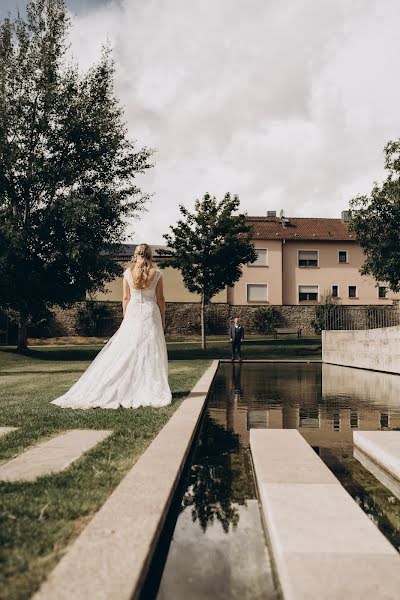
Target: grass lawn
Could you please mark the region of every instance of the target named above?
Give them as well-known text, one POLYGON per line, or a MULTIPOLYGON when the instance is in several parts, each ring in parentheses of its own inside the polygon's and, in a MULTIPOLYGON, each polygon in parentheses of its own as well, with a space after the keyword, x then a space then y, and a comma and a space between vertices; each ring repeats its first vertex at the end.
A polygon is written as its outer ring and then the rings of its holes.
POLYGON ((67 544, 73 541, 170 417, 210 363, 208 359, 170 360, 170 383, 173 394, 173 403, 168 407, 106 410, 76 410, 63 408, 50 404, 51 400, 65 392, 88 365, 100 347, 58 347, 35 349, 23 357, 8 349, 0 349, 0 425, 12 425, 20 428, 0 440, 0 461, 12 458, 38 441, 43 441, 64 430, 74 428, 112 429, 114 433, 61 473, 38 478, 35 482, 23 483, 0 482, 1 507, 0 512, 0 598, 9 600, 26 599, 32 595, 46 575, 60 559, 67 544))

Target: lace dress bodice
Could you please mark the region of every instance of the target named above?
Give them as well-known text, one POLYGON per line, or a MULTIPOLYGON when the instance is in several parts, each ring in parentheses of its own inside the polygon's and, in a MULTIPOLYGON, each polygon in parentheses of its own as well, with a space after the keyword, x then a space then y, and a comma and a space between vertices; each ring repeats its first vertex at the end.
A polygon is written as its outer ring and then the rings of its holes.
POLYGON ((131 297, 129 303, 135 304, 139 303, 139 304, 147 302, 155 302, 155 292, 157 284, 161 276, 161 271, 157 269, 148 287, 144 289, 138 289, 134 287, 131 269, 126 269, 124 273, 124 277, 127 281, 129 285, 131 297))

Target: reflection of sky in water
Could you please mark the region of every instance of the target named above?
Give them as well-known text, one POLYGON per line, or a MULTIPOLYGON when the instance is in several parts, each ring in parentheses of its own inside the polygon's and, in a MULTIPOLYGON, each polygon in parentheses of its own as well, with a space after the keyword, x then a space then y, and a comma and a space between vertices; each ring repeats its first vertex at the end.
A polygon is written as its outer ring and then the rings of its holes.
MULTIPOLYGON (((216 592, 218 582, 229 574, 231 583, 230 594, 236 594, 238 583, 235 573, 241 572, 242 588, 255 575, 251 565, 257 562, 263 575, 263 586, 271 586, 270 565, 258 561, 264 542, 260 530, 259 516, 252 473, 249 446, 249 428, 297 428, 357 502, 395 547, 400 548, 400 501, 353 457, 353 430, 377 430, 400 429, 400 376, 314 363, 246 363, 241 365, 221 364, 210 396, 201 431, 188 474, 179 514, 160 588, 159 598, 183 596, 186 583, 190 580, 191 597, 196 598, 196 589, 205 591, 203 581, 214 582, 214 598, 225 598, 225 592, 216 592), (202 564, 195 578, 189 564, 202 564), (240 547, 246 547, 246 552, 240 552, 240 547)), ((252 598, 262 597, 261 590, 255 586, 252 598)))

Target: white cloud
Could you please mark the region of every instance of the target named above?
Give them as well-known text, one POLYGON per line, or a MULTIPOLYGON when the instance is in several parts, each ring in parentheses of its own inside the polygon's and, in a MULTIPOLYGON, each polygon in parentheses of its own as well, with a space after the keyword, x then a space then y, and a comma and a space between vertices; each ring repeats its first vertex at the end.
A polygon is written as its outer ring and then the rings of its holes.
POLYGON ((195 199, 207 191, 219 197, 227 191, 240 194, 243 209, 252 214, 264 214, 267 210, 285 208, 286 214, 296 216, 339 216, 352 196, 369 191, 373 181, 381 179, 383 172, 382 150, 386 142, 400 135, 400 85, 396 76, 400 42, 397 32, 400 13, 398 0, 300 0, 292 1, 253 0, 187 1, 126 0, 97 8, 74 18, 71 38, 73 52, 83 69, 96 60, 102 42, 108 37, 113 47, 117 68, 116 90, 124 106, 130 133, 140 144, 157 148, 156 165, 139 181, 144 190, 156 193, 140 223, 134 223, 136 241, 160 242, 169 225, 177 222, 179 202, 191 207, 195 199))

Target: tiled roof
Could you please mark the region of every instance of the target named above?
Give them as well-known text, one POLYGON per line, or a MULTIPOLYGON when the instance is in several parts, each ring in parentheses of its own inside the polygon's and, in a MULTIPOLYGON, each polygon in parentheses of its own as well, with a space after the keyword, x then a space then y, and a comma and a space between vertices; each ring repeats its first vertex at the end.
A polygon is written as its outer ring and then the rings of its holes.
POLYGON ((355 241, 355 234, 349 233, 348 228, 348 224, 338 218, 330 218, 286 217, 288 222, 284 224, 279 217, 257 217, 249 216, 246 220, 248 224, 253 225, 254 236, 253 239, 261 239, 316 240, 346 241, 355 241))

